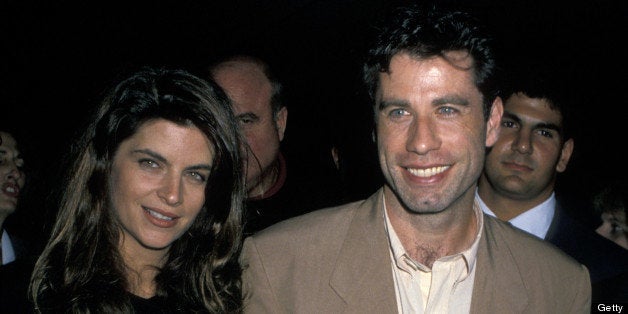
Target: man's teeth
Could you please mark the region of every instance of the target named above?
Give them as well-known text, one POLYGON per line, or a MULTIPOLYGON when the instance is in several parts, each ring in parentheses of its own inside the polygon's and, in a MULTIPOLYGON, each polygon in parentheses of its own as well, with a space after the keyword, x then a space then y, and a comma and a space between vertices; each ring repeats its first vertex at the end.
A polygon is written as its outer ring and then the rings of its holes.
POLYGON ((449 166, 438 166, 440 167, 435 167, 424 169, 407 168, 408 171, 415 176, 422 177, 429 177, 443 172, 449 168, 449 166))
POLYGON ((159 219, 171 221, 169 220, 173 220, 173 218, 169 217, 166 216, 156 212, 149 209, 147 209, 147 210, 150 215, 159 219))

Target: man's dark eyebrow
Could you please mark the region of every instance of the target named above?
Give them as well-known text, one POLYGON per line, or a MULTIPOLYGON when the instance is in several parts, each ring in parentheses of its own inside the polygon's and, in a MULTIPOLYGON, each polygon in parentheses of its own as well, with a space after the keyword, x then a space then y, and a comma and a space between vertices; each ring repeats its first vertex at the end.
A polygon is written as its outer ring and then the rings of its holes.
POLYGON ((251 112, 247 112, 239 114, 235 117, 238 119, 242 119, 244 118, 249 119, 254 121, 258 121, 259 120, 259 116, 251 112))
POLYGON ((393 106, 396 107, 408 107, 409 105, 409 103, 407 101, 403 100, 391 99, 393 100, 380 100, 379 102, 378 109, 381 110, 385 109, 385 108, 393 106))
POLYGON ((505 118, 507 118, 516 122, 520 124, 521 123, 521 119, 516 115, 508 111, 504 111, 503 114, 502 119, 505 118))
POLYGON ((464 98, 454 95, 448 95, 450 96, 446 96, 435 99, 432 102, 434 106, 450 104, 464 106, 469 106, 469 102, 468 99, 464 98))
MULTIPOLYGON (((459 97, 454 95, 452 96, 446 96, 435 99, 432 101, 432 105, 435 106, 450 104, 455 105, 465 106, 469 106, 469 101, 465 98, 459 97)), ((408 107, 409 103, 405 100, 391 99, 393 100, 381 100, 378 107, 380 111, 385 108, 390 106, 401 107, 408 107)))
POLYGON ((539 123, 535 125, 535 129, 547 129, 554 130, 559 133, 561 133, 561 128, 560 126, 553 123, 539 123))

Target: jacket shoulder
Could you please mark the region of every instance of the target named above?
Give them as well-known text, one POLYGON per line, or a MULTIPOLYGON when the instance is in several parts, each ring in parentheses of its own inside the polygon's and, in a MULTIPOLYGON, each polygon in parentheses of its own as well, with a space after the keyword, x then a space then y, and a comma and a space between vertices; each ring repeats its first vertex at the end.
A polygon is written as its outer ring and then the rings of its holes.
POLYGON ((284 242, 304 244, 309 243, 315 239, 323 240, 324 238, 337 237, 339 232, 347 229, 356 211, 366 202, 362 200, 334 207, 326 208, 317 210, 295 217, 279 222, 265 229, 258 232, 250 237, 255 241, 258 247, 266 242, 270 245, 276 245, 284 242))
POLYGON ((488 241, 495 245, 499 246, 502 241, 501 245, 506 246, 517 261, 524 262, 528 265, 535 265, 535 267, 550 267, 561 268, 565 270, 573 270, 577 272, 581 271, 582 265, 576 260, 551 243, 532 235, 513 226, 506 222, 501 221, 491 216, 485 215, 485 225, 488 241), (548 262, 538 262, 544 260, 548 262))

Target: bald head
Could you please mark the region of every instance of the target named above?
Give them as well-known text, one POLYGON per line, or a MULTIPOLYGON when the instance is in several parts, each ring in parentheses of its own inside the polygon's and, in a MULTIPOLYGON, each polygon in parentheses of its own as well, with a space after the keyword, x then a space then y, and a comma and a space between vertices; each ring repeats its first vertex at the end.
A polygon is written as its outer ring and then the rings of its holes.
POLYGON ((250 197, 262 195, 273 186, 277 179, 277 160, 279 155, 280 143, 283 139, 287 118, 287 109, 278 103, 274 106, 274 96, 278 90, 275 85, 280 86, 272 81, 266 64, 254 58, 239 56, 221 62, 215 65, 210 69, 210 73, 215 82, 223 88, 231 100, 234 112, 246 138, 249 148, 247 156, 247 185, 250 197))

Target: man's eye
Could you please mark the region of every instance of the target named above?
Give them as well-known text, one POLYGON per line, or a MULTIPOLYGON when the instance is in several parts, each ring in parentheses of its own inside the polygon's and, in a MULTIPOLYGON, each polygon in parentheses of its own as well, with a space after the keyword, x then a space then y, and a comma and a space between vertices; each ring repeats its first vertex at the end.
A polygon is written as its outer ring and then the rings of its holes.
POLYGON ((404 109, 394 109, 390 111, 388 115, 392 117, 398 117, 403 116, 408 114, 406 110, 404 109))
POLYGON ((515 127, 515 123, 513 121, 505 120, 507 121, 502 121, 502 126, 507 128, 511 128, 515 127))
POLYGON ((155 168, 159 167, 159 164, 153 160, 149 159, 141 159, 140 161, 139 159, 139 164, 143 167, 151 168, 155 168))
POLYGON ((253 123, 253 119, 246 117, 240 117, 239 120, 240 123, 243 124, 248 124, 253 123))
POLYGON ((539 130, 539 134, 544 137, 551 138, 555 137, 554 136, 554 133, 550 131, 546 130, 539 130))
POLYGON ((443 115, 452 115, 456 113, 457 111, 457 110, 451 107, 446 107, 446 106, 444 107, 440 107, 438 110, 439 113, 443 115))

